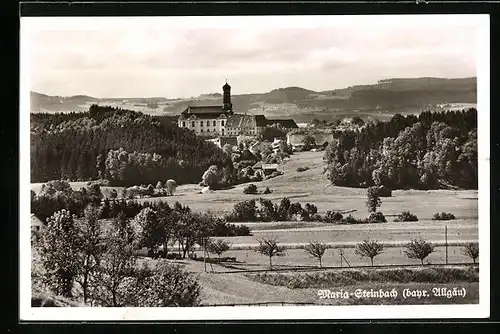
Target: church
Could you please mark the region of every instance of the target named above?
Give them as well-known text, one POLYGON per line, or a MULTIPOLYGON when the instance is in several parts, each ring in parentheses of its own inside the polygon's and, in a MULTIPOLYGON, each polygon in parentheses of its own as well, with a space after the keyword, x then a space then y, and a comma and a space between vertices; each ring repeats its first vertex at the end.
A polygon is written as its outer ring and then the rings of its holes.
POLYGON ((269 125, 278 123, 288 128, 299 128, 294 120, 269 120, 263 115, 234 114, 231 98, 231 86, 226 82, 223 87, 223 105, 217 105, 188 106, 180 115, 177 122, 178 126, 192 130, 198 135, 210 137, 248 135, 258 135, 269 125))

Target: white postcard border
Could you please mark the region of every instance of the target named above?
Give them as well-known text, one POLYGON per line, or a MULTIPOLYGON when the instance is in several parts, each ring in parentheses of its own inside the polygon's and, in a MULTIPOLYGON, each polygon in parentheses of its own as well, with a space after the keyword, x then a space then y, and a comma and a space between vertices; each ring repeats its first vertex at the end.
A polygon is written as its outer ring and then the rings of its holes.
POLYGON ((433 15, 405 15, 337 16, 333 19, 329 16, 189 17, 129 17, 125 18, 109 17, 58 17, 37 17, 21 18, 20 51, 21 60, 20 77, 20 152, 19 160, 20 170, 19 232, 20 320, 29 321, 82 321, 99 320, 110 321, 133 320, 264 320, 321 319, 402 319, 447 318, 489 318, 490 310, 490 164, 490 138, 489 134, 490 114, 490 77, 489 14, 433 15), (403 24, 417 26, 459 22, 477 27, 478 39, 477 72, 478 120, 479 216, 480 279, 479 288, 479 304, 469 305, 405 305, 383 306, 376 305, 358 306, 256 306, 230 307, 160 308, 49 308, 31 307, 31 281, 30 208, 30 155, 29 120, 30 110, 29 43, 25 37, 30 29, 97 29, 125 26, 137 26, 138 22, 144 26, 153 28, 158 24, 177 26, 187 25, 191 27, 248 27, 249 22, 256 21, 263 25, 279 28, 289 27, 306 28, 352 24, 353 18, 358 25, 380 24, 385 25, 403 24))

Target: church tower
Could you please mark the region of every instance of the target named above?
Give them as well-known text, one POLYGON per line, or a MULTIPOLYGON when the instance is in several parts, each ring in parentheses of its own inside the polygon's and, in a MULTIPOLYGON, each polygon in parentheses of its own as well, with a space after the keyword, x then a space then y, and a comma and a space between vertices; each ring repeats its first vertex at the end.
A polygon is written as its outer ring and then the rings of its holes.
POLYGON ((227 83, 227 79, 226 82, 224 86, 222 87, 223 89, 223 107, 224 111, 228 112, 232 112, 231 93, 231 86, 227 83))

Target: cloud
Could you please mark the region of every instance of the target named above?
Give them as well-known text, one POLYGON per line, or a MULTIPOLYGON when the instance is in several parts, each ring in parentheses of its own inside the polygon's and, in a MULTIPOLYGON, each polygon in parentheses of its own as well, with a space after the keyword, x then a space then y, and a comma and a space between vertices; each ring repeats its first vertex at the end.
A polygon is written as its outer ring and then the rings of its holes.
POLYGON ((61 29, 33 31, 24 38, 29 38, 32 89, 50 94, 67 95, 86 93, 96 96, 196 96, 205 92, 219 91, 221 82, 227 77, 240 92, 260 92, 275 88, 295 85, 318 90, 340 88, 346 85, 367 83, 388 77, 429 76, 461 77, 475 75, 477 31, 470 27, 458 23, 454 26, 446 25, 413 26, 359 25, 354 24, 335 27, 285 28, 267 28, 257 25, 244 28, 192 28, 184 26, 149 26, 143 29, 132 25, 118 28, 77 30, 61 29))

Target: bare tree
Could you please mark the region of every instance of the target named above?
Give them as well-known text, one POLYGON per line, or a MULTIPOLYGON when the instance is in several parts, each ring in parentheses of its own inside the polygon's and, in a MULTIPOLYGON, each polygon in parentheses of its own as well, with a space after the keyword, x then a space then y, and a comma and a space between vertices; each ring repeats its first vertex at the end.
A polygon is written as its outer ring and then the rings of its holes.
POLYGON ((421 260, 421 264, 424 265, 423 260, 430 254, 434 251, 434 245, 424 240, 420 239, 415 239, 408 243, 404 252, 407 257, 411 259, 417 259, 421 260))
POLYGON ((229 250, 232 245, 229 243, 225 241, 220 239, 216 240, 215 241, 210 239, 207 244, 207 248, 208 252, 215 254, 220 258, 221 255, 225 252, 229 250))
POLYGON ((275 256, 285 256, 285 252, 286 250, 283 246, 279 246, 279 243, 273 238, 271 238, 267 239, 265 238, 261 240, 258 240, 259 244, 259 246, 257 250, 256 251, 263 255, 267 256, 269 257, 269 261, 270 269, 272 269, 272 258, 275 256))
POLYGON ((478 243, 469 243, 462 247, 462 253, 472 259, 474 264, 476 263, 476 260, 479 256, 479 250, 478 243))
POLYGON ((313 257, 317 258, 319 261, 319 266, 322 267, 322 258, 324 254, 327 247, 326 245, 320 242, 314 241, 309 243, 309 244, 305 246, 304 250, 308 253, 313 257))
POLYGON ((354 253, 362 257, 366 257, 370 258, 371 262, 371 266, 373 266, 373 258, 378 255, 382 253, 384 248, 382 243, 380 243, 376 240, 371 240, 367 239, 357 245, 354 253))

